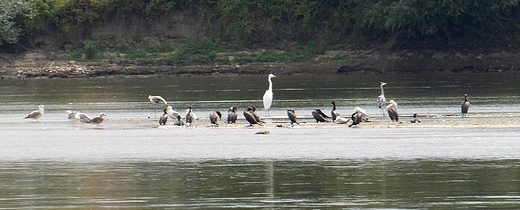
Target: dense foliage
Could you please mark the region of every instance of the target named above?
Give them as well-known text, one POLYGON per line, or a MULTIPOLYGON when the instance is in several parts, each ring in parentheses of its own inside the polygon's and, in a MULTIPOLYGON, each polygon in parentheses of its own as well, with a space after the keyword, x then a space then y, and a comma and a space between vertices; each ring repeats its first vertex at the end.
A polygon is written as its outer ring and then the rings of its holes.
POLYGON ((23 21, 27 19, 32 17, 31 5, 27 1, 19 0, 0 0, 0 45, 6 43, 10 44, 17 43, 19 39, 21 33, 24 28, 23 21))
POLYGON ((64 37, 67 42, 73 42, 75 35, 87 32, 94 20, 107 21, 114 13, 137 14, 147 18, 160 18, 164 15, 181 11, 200 17, 209 12, 215 12, 215 16, 207 17, 208 27, 214 27, 213 33, 206 36, 233 44, 237 47, 250 46, 264 46, 271 47, 287 41, 296 42, 301 46, 312 47, 318 52, 326 46, 332 46, 340 43, 361 44, 365 42, 396 40, 403 42, 425 41, 434 43, 471 42, 475 40, 491 41, 495 44, 519 43, 518 31, 520 31, 520 0, 346 0, 172 0, 147 0, 143 1, 127 0, 0 0, 0 19, 4 24, 0 25, 0 43, 16 43, 23 30, 29 34, 44 30, 53 29, 64 37), (35 18, 28 18, 34 13, 29 11, 34 11, 35 18))

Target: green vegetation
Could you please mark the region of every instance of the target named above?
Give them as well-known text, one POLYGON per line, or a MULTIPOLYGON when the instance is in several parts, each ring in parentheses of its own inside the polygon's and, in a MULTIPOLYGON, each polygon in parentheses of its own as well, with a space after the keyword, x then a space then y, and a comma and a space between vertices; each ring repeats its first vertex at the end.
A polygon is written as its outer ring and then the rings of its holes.
POLYGON ((7 44, 13 44, 18 42, 21 34, 24 29, 23 22, 30 22, 30 20, 33 16, 33 11, 29 2, 21 0, 0 0, 0 45, 7 44))
POLYGON ((361 0, 249 0, 154 0, 140 1, 118 0, 0 0, 0 21, 5 24, 0 25, 0 46, 7 44, 16 44, 43 31, 55 34, 59 39, 59 45, 73 45, 78 50, 71 52, 70 59, 105 59, 122 63, 203 64, 223 62, 217 55, 244 48, 263 48, 271 50, 249 54, 236 53, 234 62, 300 61, 313 58, 329 49, 334 48, 381 46, 381 43, 391 43, 392 47, 415 47, 419 44, 429 47, 441 47, 448 48, 455 45, 465 47, 478 46, 484 44, 500 46, 518 46, 520 39, 518 32, 520 28, 520 0, 476 0, 472 1, 458 0, 375 0, 371 1, 361 0), (202 19, 208 26, 207 34, 203 34, 204 40, 189 40, 183 48, 176 49, 171 45, 143 46, 117 46, 109 52, 94 40, 91 44, 86 44, 82 39, 97 22, 109 22, 117 16, 131 15, 153 20, 177 13, 202 19))

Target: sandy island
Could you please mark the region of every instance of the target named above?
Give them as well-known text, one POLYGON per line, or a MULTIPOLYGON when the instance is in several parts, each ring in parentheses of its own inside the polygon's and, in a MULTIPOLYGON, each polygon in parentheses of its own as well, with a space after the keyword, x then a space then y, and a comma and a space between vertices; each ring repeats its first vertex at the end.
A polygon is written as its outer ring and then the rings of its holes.
POLYGON ((166 125, 162 126, 158 126, 158 119, 148 118, 110 118, 109 121, 149 121, 155 125, 154 127, 163 129, 176 128, 227 128, 254 128, 261 129, 286 128, 437 128, 458 127, 462 128, 475 127, 520 127, 520 113, 517 114, 485 115, 473 114, 463 118, 459 116, 423 116, 420 123, 411 123, 411 117, 402 117, 400 122, 391 122, 385 119, 377 119, 350 127, 351 122, 344 124, 339 124, 331 122, 319 123, 315 123, 309 116, 299 117, 301 123, 298 125, 291 126, 290 122, 287 117, 278 116, 266 118, 276 122, 270 123, 268 122, 261 125, 254 125, 251 127, 243 118, 239 118, 237 124, 228 124, 221 120, 218 126, 211 125, 208 118, 200 118, 193 124, 189 126, 179 126, 173 125, 174 121, 169 119, 166 125))

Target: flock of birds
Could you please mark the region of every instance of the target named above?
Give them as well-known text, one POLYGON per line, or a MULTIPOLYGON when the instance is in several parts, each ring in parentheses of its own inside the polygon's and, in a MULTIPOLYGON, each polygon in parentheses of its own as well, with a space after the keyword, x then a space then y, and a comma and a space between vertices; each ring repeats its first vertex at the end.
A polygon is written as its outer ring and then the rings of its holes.
MULTIPOLYGON (((79 122, 83 125, 85 124, 83 123, 94 124, 98 126, 102 126, 100 124, 104 121, 104 117, 107 116, 103 113, 100 113, 100 115, 96 117, 91 117, 84 113, 73 111, 68 110, 66 111, 67 119, 68 119, 74 123, 79 122)), ((33 119, 37 121, 40 118, 44 115, 44 105, 39 105, 37 110, 31 112, 25 117, 23 118, 28 119, 33 119)))
MULTIPOLYGON (((326 118, 331 118, 333 123, 345 124, 352 120, 352 122, 349 127, 365 122, 369 122, 369 116, 363 108, 356 107, 349 118, 342 117, 338 110, 334 101, 332 101, 332 108, 330 117, 318 108, 310 112, 317 123, 324 122, 329 122, 326 118)), ((159 119, 159 125, 166 125, 169 118, 175 120, 173 124, 179 126, 188 126, 195 122, 198 118, 192 110, 191 106, 189 106, 184 117, 172 108, 163 97, 149 95, 148 98, 151 104, 155 105, 162 104, 166 106, 163 110, 163 114, 159 119)), ((388 83, 381 82, 380 87, 381 93, 377 98, 377 105, 384 117, 387 112, 391 122, 399 122, 399 116, 397 108, 397 102, 390 100, 387 105, 386 99, 384 93, 384 86, 388 83)), ((102 113, 98 116, 93 118, 84 113, 66 110, 67 118, 74 123, 79 121, 83 126, 85 123, 99 125, 103 122, 106 115, 102 113)), ((269 109, 271 108, 273 97, 273 86, 272 79, 277 77, 272 74, 268 74, 268 80, 269 86, 263 96, 263 104, 267 116, 269 116, 269 109)), ((251 126, 264 123, 256 112, 255 106, 249 106, 243 113, 244 118, 251 126)), ((237 107, 229 107, 228 114, 226 121, 229 124, 235 124, 238 117, 237 107)), ((38 109, 28 114, 25 119, 35 119, 36 121, 44 115, 44 105, 39 105, 38 109)), ((209 114, 210 123, 214 126, 217 126, 222 117, 221 111, 214 111, 209 114)), ((297 121, 297 116, 294 109, 288 109, 287 114, 292 127, 295 124, 300 125, 297 121)), ((463 117, 467 115, 470 104, 466 93, 461 108, 461 113, 463 117)), ((416 112, 411 121, 413 123, 421 123, 416 112)))

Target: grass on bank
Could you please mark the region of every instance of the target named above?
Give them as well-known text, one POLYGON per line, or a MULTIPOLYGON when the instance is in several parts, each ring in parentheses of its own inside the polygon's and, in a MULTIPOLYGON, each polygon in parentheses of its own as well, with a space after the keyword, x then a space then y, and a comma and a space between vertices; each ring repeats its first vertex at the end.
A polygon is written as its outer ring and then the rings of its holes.
MULTIPOLYGON (((309 45, 300 49, 294 48, 283 51, 279 50, 236 51, 218 43, 210 41, 188 41, 186 45, 178 49, 172 45, 167 44, 136 48, 124 44, 115 46, 111 48, 106 48, 90 43, 86 44, 83 48, 72 51, 70 54, 63 56, 55 56, 52 58, 70 61, 96 61, 107 62, 122 65, 193 65, 216 64, 240 64, 278 62, 297 62, 314 60, 319 55, 313 45, 309 45)), ((344 60, 347 56, 341 55, 336 55, 331 57, 326 57, 320 56, 320 60, 344 60)))

